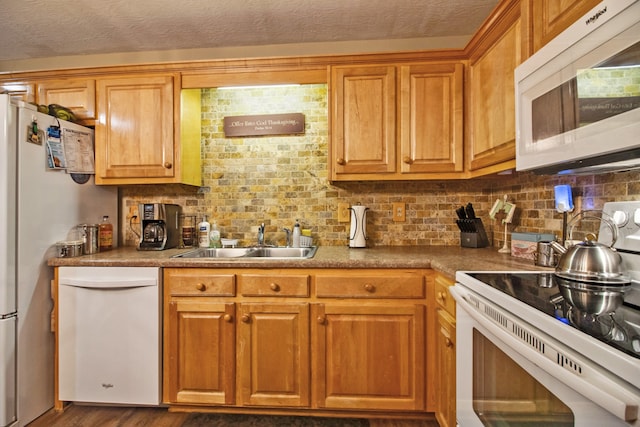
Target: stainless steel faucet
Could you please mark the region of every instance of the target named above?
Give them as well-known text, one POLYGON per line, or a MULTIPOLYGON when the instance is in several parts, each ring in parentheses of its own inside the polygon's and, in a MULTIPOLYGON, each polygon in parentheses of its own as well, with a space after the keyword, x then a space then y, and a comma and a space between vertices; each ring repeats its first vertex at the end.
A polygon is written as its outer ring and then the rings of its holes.
POLYGON ((259 226, 258 231, 257 242, 258 246, 264 246, 264 238, 265 224, 263 223, 259 226))
POLYGON ((283 228, 283 230, 285 233, 285 243, 286 247, 291 247, 291 230, 287 228, 283 228))

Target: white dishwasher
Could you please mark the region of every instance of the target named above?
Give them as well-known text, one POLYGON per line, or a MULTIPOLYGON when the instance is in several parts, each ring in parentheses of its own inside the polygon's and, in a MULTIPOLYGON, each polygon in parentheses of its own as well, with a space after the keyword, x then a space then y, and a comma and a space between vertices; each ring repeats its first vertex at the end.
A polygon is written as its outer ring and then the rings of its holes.
POLYGON ((59 397, 61 401, 120 404, 159 405, 161 397, 161 290, 160 269, 152 267, 60 267, 58 279, 59 397))

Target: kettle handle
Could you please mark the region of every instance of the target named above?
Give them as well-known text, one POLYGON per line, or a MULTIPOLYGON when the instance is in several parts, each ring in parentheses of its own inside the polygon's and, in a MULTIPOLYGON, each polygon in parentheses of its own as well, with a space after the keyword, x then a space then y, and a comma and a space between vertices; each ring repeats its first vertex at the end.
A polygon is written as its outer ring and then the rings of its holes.
POLYGON ((606 218, 604 212, 597 210, 584 210, 572 217, 568 224, 569 228, 569 240, 572 240, 572 233, 575 226, 575 223, 578 218, 583 217, 580 219, 594 219, 599 220, 607 224, 611 231, 612 235, 612 241, 609 247, 613 247, 616 242, 618 238, 618 233, 617 228, 611 219, 606 218), (596 213, 601 213, 599 218, 596 213), (596 215, 592 215, 594 212, 596 215))

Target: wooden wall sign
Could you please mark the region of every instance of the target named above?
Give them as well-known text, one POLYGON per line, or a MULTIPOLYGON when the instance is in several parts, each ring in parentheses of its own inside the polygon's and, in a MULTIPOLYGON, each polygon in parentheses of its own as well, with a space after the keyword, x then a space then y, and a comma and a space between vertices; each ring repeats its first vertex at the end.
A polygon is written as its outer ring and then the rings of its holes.
POLYGON ((252 136, 275 135, 303 134, 305 130, 305 118, 303 113, 290 113, 287 114, 253 115, 224 117, 223 122, 225 137, 252 136))

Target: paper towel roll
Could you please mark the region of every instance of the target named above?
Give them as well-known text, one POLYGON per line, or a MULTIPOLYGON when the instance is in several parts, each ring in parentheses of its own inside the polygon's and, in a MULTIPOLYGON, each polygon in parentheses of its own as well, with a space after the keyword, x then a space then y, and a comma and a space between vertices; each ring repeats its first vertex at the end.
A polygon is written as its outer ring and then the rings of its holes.
POLYGON ((366 231, 366 213, 369 208, 359 205, 350 207, 351 215, 350 233, 349 242, 349 247, 356 248, 362 248, 366 247, 366 242, 367 238, 366 231))

